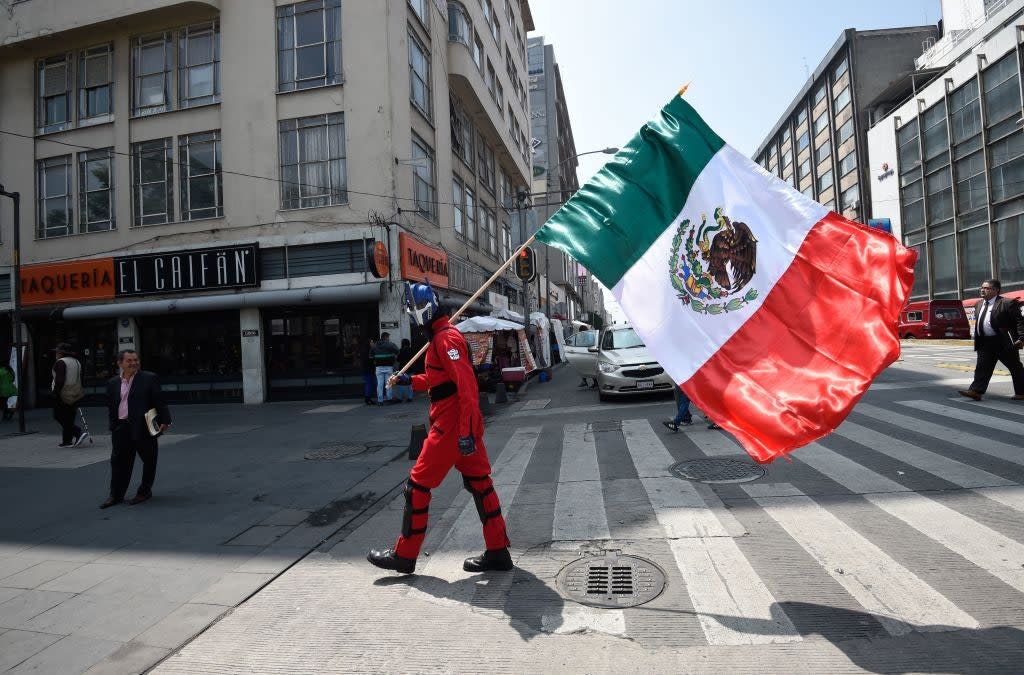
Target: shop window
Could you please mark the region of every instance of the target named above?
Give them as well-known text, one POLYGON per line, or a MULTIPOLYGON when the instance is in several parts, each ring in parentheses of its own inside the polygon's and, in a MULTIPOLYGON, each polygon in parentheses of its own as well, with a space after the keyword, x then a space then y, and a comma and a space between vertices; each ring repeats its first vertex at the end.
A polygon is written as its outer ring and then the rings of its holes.
POLYGON ((181 219, 184 221, 219 217, 223 217, 223 200, 221 166, 221 150, 219 132, 214 131, 179 137, 179 153, 181 180, 181 219))
POLYGON ((39 196, 37 238, 65 236, 72 234, 74 225, 74 214, 71 183, 71 155, 38 160, 37 192, 39 196))
POLYGON ((995 223, 995 248, 997 256, 997 268, 994 273, 997 278, 1018 280, 1024 278, 1024 215, 1017 215, 995 223))
POLYGON ((279 138, 282 184, 282 209, 319 207, 348 203, 344 113, 330 114, 279 121, 279 138))
POLYGON ((138 226, 167 223, 173 221, 173 172, 172 139, 167 138, 137 143, 132 146, 132 174, 134 225, 138 226))
POLYGON ((81 233, 111 230, 115 228, 112 148, 78 153, 80 212, 81 216, 80 229, 81 233))
POLYGON ((278 90, 282 92, 339 84, 341 80, 341 0, 314 0, 283 6, 277 8, 278 67, 278 90))
POLYGON ((242 386, 240 325, 237 310, 212 313, 190 313, 177 316, 162 316, 144 317, 139 320, 139 330, 141 338, 140 356, 145 369, 157 373, 161 378, 166 398, 173 400, 191 400, 240 399, 242 386))

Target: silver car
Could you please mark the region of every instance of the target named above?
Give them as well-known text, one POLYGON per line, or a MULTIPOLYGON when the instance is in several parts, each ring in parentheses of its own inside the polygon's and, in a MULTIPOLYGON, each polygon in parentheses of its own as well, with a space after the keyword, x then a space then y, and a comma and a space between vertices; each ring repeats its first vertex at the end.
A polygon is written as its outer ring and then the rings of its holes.
POLYGON ((671 392, 675 385, 659 364, 654 360, 641 339, 630 326, 614 326, 602 332, 598 347, 589 350, 597 355, 599 398, 603 401, 614 396, 649 393, 653 391, 671 392))
POLYGON ((597 380, 597 353, 591 349, 596 347, 600 331, 594 330, 583 330, 565 339, 564 354, 566 359, 572 368, 579 374, 582 379, 588 379, 597 380))

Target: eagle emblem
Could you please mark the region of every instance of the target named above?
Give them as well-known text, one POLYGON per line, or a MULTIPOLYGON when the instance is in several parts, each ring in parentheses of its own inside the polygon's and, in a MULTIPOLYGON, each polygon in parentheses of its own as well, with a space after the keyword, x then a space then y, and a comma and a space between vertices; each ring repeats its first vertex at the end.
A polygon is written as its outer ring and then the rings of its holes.
POLYGON ((713 223, 708 223, 706 214, 702 214, 700 224, 692 224, 688 218, 683 220, 673 238, 670 260, 671 281, 682 303, 689 306, 698 313, 716 315, 740 309, 757 298, 760 293, 754 288, 746 288, 756 273, 757 240, 747 223, 731 220, 719 206, 713 213, 713 223))

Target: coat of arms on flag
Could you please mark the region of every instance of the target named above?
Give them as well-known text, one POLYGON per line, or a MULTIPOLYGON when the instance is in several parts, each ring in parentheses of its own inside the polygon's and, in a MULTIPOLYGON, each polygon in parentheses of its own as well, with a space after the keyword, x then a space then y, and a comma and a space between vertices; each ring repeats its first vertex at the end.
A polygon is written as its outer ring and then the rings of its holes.
POLYGON ((806 197, 727 145, 682 97, 678 95, 539 229, 536 239, 566 251, 608 287, 635 329, 659 363, 706 414, 732 434, 757 461, 766 462, 830 433, 840 424, 879 373, 899 356, 897 319, 913 280, 914 253, 889 235, 846 219, 806 197))

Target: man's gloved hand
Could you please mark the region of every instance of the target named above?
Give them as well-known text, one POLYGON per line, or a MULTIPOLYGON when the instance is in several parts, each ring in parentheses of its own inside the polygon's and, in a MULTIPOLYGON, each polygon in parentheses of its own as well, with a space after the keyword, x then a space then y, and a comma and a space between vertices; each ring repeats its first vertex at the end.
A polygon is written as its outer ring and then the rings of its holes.
POLYGON ((389 388, 393 388, 398 385, 407 385, 411 383, 411 376, 405 373, 397 375, 393 375, 388 379, 387 386, 389 388))
POLYGON ((460 453, 464 456, 470 455, 476 450, 474 436, 465 436, 459 438, 458 445, 460 453))

